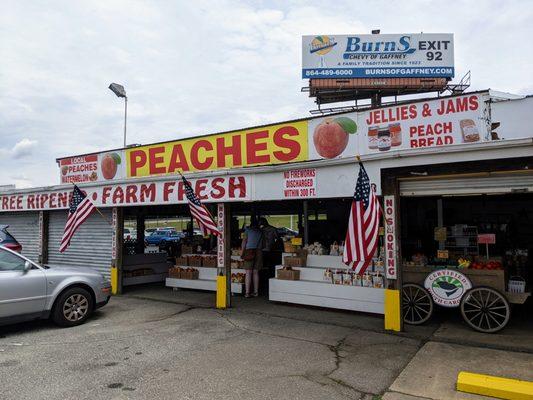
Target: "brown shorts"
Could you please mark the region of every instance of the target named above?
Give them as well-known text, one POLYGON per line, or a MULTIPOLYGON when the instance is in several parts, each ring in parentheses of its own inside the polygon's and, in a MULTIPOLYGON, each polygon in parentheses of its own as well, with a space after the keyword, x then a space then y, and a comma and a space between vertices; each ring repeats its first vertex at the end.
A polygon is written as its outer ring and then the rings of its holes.
POLYGON ((249 270, 259 270, 263 268, 263 252, 260 250, 256 252, 255 260, 245 261, 244 262, 244 269, 249 270))

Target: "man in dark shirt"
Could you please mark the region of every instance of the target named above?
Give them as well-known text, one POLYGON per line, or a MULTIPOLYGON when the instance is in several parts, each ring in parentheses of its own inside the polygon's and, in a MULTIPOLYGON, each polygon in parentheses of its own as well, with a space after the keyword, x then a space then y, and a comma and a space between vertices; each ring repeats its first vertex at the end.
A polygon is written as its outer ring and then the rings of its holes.
POLYGON ((281 253, 277 247, 278 235, 276 228, 270 225, 269 224, 266 218, 262 217, 259 220, 259 226, 262 232, 262 243, 263 263, 264 273, 267 275, 261 280, 263 284, 267 283, 269 278, 275 277, 275 265, 280 264, 281 253))

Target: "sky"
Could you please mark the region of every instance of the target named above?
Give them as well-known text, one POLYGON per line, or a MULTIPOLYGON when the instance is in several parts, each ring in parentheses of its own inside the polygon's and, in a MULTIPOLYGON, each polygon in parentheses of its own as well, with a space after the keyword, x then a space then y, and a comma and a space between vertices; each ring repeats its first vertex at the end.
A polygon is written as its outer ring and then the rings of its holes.
POLYGON ((360 0, 342 1, 170 1, 101 0, 97 1, 19 1, 3 0, 0 16, 0 185, 13 184, 21 188, 59 184, 59 172, 55 158, 122 147, 124 104, 107 87, 112 82, 124 84, 128 95, 128 143, 148 143, 177 139, 309 116, 316 105, 301 89, 306 83, 301 77, 301 36, 316 34, 364 34, 378 28, 384 33, 454 33, 456 81, 470 69, 472 75, 471 90, 490 88, 518 94, 533 94, 532 68, 533 64, 533 1, 364 1, 360 0))

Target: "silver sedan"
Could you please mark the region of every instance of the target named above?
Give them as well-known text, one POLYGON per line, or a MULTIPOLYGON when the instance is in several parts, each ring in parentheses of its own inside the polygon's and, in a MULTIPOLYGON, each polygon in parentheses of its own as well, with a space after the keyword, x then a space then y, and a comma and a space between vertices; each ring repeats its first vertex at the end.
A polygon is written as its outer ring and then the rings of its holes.
POLYGON ((60 326, 74 326, 85 322, 94 310, 105 305, 109 301, 111 293, 111 284, 103 275, 96 270, 84 267, 61 267, 41 266, 21 255, 0 245, 0 325, 36 319, 45 319, 50 318, 60 326))

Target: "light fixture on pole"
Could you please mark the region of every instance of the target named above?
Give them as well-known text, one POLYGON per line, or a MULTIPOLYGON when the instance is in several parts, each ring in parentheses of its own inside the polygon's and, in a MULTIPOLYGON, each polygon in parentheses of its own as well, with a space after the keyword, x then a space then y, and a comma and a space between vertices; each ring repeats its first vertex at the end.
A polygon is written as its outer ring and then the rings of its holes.
POLYGON ((127 98, 124 86, 121 85, 116 83, 110 83, 109 88, 117 97, 124 98, 125 102, 125 106, 124 127, 124 149, 126 146, 126 132, 127 110, 127 98))

